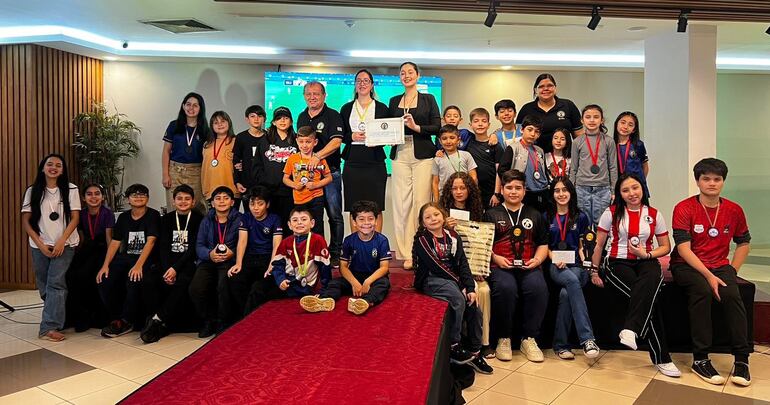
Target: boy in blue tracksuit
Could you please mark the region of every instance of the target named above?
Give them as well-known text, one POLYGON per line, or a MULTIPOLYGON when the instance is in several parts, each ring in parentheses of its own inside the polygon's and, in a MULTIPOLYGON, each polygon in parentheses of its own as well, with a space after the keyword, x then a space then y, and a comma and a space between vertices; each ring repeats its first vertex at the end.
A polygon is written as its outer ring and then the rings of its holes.
POLYGON ((190 296, 200 317, 204 320, 204 324, 199 333, 199 337, 204 338, 212 335, 222 330, 233 317, 230 310, 228 291, 225 287, 227 272, 235 262, 235 255, 238 239, 239 225, 241 221, 241 214, 232 208, 235 202, 233 191, 224 185, 216 188, 212 194, 210 202, 212 207, 201 223, 196 243, 196 252, 199 263, 189 289, 190 296))

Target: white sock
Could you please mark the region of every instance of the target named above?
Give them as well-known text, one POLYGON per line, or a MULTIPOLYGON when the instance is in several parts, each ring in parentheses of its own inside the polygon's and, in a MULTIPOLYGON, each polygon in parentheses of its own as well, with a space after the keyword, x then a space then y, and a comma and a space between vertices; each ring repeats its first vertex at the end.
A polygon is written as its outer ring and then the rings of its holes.
POLYGON ((161 321, 162 323, 162 321, 159 317, 157 313, 151 318, 154 320, 161 321))

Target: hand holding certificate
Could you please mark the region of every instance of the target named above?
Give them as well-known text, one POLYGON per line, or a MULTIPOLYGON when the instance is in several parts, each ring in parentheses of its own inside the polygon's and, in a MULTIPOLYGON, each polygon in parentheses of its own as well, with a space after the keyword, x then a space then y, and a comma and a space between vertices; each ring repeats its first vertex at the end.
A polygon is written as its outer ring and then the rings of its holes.
POLYGON ((365 146, 374 146, 395 145, 404 143, 404 121, 402 117, 393 118, 375 119, 366 123, 366 135, 365 146))

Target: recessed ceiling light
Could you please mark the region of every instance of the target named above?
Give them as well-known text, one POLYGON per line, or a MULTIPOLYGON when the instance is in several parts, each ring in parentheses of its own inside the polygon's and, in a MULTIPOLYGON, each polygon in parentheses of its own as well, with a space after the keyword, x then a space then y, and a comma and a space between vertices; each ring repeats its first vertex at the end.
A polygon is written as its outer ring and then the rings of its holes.
POLYGON ((311 64, 309 65, 316 67, 322 66, 322 62, 314 61, 309 63, 311 64))
POLYGON ((111 56, 106 56, 105 55, 104 60, 111 61, 117 61, 118 59, 117 57, 111 56))
POLYGON ((508 70, 512 69, 512 66, 510 65, 506 65, 499 67, 503 70, 508 70))
POLYGON ((633 32, 644 31, 648 29, 648 27, 644 26, 634 26, 627 28, 628 33, 629 32, 633 32))

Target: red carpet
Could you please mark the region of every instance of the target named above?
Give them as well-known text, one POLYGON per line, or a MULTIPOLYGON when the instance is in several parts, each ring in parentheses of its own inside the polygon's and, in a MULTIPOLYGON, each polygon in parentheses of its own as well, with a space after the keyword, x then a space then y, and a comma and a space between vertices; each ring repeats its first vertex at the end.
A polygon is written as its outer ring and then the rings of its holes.
POLYGON ((175 366, 159 376, 124 400, 124 404, 243 404, 250 403, 297 404, 417 404, 426 403, 440 333, 446 304, 402 287, 411 282, 412 275, 400 272, 390 275, 394 286, 384 302, 363 316, 357 317, 346 310, 347 298, 340 299, 332 313, 308 314, 301 309, 296 299, 270 302, 175 366))

